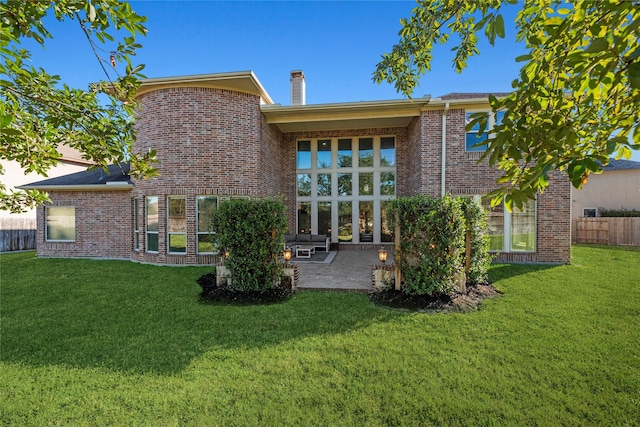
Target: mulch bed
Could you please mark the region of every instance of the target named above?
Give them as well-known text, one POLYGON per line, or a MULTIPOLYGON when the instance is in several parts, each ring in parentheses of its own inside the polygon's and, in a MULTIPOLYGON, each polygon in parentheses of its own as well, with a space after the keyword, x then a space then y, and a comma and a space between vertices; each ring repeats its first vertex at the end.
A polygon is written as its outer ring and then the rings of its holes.
POLYGON ((287 300, 292 294, 290 287, 275 287, 260 291, 243 291, 216 285, 216 275, 213 273, 209 273, 200 277, 196 282, 202 287, 203 291, 200 295, 201 301, 211 303, 221 303, 237 305, 249 305, 278 303, 287 300))
POLYGON ((500 292, 491 284, 480 285, 478 284, 467 285, 467 293, 449 295, 445 294, 425 295, 410 295, 406 294, 401 291, 389 290, 378 292, 373 292, 369 295, 369 299, 378 305, 415 311, 426 312, 464 312, 477 310, 482 302, 486 299, 500 297, 500 292))

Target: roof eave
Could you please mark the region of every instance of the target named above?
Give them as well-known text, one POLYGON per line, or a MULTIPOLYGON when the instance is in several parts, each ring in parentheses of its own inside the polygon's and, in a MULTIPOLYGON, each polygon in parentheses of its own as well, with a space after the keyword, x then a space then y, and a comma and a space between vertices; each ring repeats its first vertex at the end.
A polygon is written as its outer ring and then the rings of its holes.
POLYGON ((141 80, 141 86, 137 92, 137 96, 156 90, 169 87, 178 87, 182 86, 193 87, 206 87, 233 90, 259 96, 265 104, 273 104, 273 101, 252 70, 246 71, 232 72, 169 77, 151 78, 141 80))
POLYGON ((58 191, 122 191, 134 189, 134 184, 128 183, 119 184, 121 183, 96 184, 74 185, 31 185, 33 184, 18 186, 15 188, 22 190, 58 191))

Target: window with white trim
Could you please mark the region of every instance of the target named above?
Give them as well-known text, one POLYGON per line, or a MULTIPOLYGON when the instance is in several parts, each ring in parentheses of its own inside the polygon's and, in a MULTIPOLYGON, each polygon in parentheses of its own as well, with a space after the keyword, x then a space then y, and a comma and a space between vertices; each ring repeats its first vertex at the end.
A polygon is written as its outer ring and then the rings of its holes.
POLYGON ((168 214, 167 220, 168 248, 168 252, 172 254, 185 254, 186 252, 187 239, 186 228, 186 196, 183 195, 179 196, 167 196, 167 216, 168 214))
POLYGON ((472 115, 480 113, 483 113, 488 116, 487 126, 482 133, 478 134, 480 127, 479 123, 474 124, 472 128, 466 130, 465 147, 465 151, 470 152, 483 152, 487 150, 488 146, 486 141, 490 138, 490 132, 496 125, 501 123, 504 116, 504 111, 499 111, 494 115, 486 111, 467 111, 466 113, 466 118, 465 125, 469 124, 472 120, 472 115))
POLYGON ((75 206, 47 206, 45 210, 46 222, 46 241, 63 242, 74 242, 75 240, 76 229, 75 222, 75 206))
POLYGON ((133 202, 133 216, 132 214, 133 219, 134 241, 134 250, 139 252, 140 246, 140 241, 139 224, 138 220, 139 220, 138 210, 139 206, 139 199, 134 197, 133 202))
POLYGON ((396 193, 396 136, 355 136, 351 137, 307 139, 298 141, 296 180, 297 206, 297 233, 328 234, 333 242, 376 243, 391 241, 392 235, 387 226, 386 212, 381 211, 386 208, 386 202, 394 198, 396 193))
POLYGON ((583 208, 582 211, 582 217, 597 217, 597 212, 598 212, 597 208, 583 208))
POLYGON ((197 252, 200 254, 213 254, 219 252, 215 244, 215 234, 211 230, 211 219, 218 206, 218 197, 209 195, 207 196, 197 196, 197 252))
POLYGON ((158 253, 158 196, 146 196, 146 218, 145 223, 146 239, 146 252, 153 253, 158 253))

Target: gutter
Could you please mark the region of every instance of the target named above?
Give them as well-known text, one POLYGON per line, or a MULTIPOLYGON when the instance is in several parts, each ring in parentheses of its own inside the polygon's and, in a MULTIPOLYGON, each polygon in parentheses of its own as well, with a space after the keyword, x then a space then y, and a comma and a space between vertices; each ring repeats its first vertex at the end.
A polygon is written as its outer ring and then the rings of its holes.
POLYGON ((449 108, 449 103, 450 102, 446 101, 442 116, 442 136, 441 165, 441 196, 445 196, 446 174, 446 138, 447 134, 446 130, 447 120, 447 115, 449 108))

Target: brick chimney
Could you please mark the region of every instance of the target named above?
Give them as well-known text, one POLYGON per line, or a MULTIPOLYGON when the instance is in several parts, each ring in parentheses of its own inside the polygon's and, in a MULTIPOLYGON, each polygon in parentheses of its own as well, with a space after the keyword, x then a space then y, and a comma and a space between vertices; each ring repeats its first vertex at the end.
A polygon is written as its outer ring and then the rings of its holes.
POLYGON ((291 71, 290 85, 291 89, 290 105, 306 105, 306 90, 305 77, 303 71, 299 70, 291 71))

